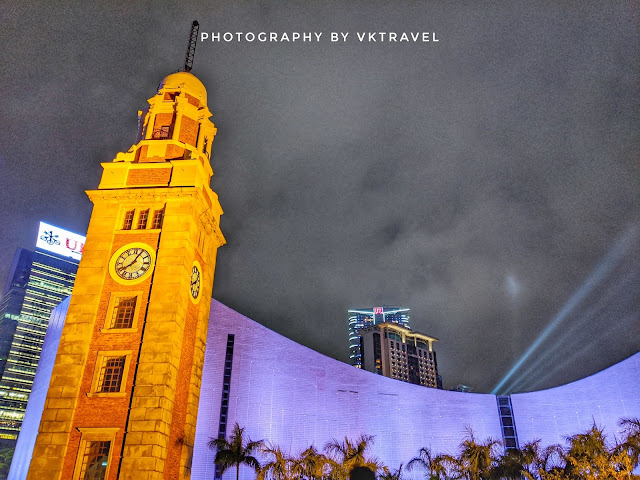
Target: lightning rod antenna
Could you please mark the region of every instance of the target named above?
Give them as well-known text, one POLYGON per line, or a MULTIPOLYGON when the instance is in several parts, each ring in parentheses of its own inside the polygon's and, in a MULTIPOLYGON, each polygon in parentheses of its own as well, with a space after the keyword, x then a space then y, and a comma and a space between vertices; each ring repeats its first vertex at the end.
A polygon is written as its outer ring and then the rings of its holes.
POLYGON ((186 72, 190 72, 192 68, 197 43, 197 39, 199 28, 198 22, 194 20, 191 27, 190 36, 185 60, 184 71, 186 72))

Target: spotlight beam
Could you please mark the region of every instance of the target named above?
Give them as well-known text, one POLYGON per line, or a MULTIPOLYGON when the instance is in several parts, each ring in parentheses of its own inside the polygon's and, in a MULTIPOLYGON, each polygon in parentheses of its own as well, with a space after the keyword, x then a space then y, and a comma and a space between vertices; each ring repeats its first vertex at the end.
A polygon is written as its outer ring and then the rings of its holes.
POLYGON ((581 303, 585 298, 616 265, 626 252, 631 242, 637 231, 637 227, 633 224, 626 231, 620 240, 619 239, 611 250, 592 272, 587 279, 581 286, 570 298, 567 302, 528 349, 494 388, 491 393, 496 394, 501 393, 504 386, 511 378, 527 361, 531 356, 540 346, 562 323, 575 307, 581 303))
POLYGON ((584 327, 584 324, 589 322, 606 308, 611 306, 612 302, 620 295, 620 291, 632 281, 637 280, 637 272, 633 271, 628 274, 617 281, 611 289, 607 291, 606 295, 595 304, 585 311, 580 312, 578 321, 565 330, 562 336, 555 341, 555 344, 545 349, 544 355, 538 355, 536 359, 527 363, 527 369, 523 371, 506 386, 502 391, 514 392, 531 379, 531 374, 535 371, 541 371, 543 366, 548 367, 544 369, 548 374, 560 368, 557 362, 551 358, 555 352, 568 343, 574 342, 584 327))
MULTIPOLYGON (((561 364, 556 366, 556 368, 547 371, 534 380, 534 382, 529 386, 530 391, 534 391, 538 389, 538 385, 544 382, 544 380, 554 373, 554 371, 563 366, 569 365, 576 360, 582 355, 584 355, 584 349, 578 350, 568 357, 564 358, 561 364)), ((621 319, 621 325, 627 325, 632 323, 640 318, 639 312, 634 312, 621 319)), ((621 334, 617 329, 608 329, 602 336, 606 338, 621 334)))

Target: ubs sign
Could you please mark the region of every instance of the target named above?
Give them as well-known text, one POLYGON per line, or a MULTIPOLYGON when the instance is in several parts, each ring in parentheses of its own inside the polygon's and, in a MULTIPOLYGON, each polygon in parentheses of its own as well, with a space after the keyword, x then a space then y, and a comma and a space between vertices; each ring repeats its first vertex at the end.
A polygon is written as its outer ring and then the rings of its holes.
POLYGON ((52 252, 62 256, 69 257, 79 261, 81 258, 86 238, 82 236, 48 224, 40 221, 40 223, 36 245, 36 248, 52 252))

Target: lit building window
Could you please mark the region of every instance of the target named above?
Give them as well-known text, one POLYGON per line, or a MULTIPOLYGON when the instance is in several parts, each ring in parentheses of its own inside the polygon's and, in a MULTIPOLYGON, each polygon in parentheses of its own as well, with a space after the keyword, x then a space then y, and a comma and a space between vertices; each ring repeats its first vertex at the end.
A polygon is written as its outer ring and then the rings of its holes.
POLYGON ((132 227, 135 210, 130 210, 125 213, 123 225, 123 230, 130 230, 132 227))
POLYGON ((84 480, 104 480, 106 476, 111 441, 86 441, 80 471, 78 478, 84 480))
POLYGON ((98 383, 99 387, 97 392, 101 393, 106 393, 119 392, 121 388, 125 365, 126 360, 126 356, 119 356, 117 357, 104 357, 103 360, 98 383))
POLYGON ((152 223, 152 229, 160 229, 162 226, 164 214, 165 209, 163 208, 159 210, 155 210, 152 223))
POLYGON ((125 329, 132 328, 135 314, 135 310, 137 298, 136 296, 132 297, 123 297, 117 298, 113 311, 111 322, 111 328, 116 329, 125 329))
POLYGON ((148 219, 149 211, 148 209, 140 212, 138 219, 137 229, 146 229, 148 219))

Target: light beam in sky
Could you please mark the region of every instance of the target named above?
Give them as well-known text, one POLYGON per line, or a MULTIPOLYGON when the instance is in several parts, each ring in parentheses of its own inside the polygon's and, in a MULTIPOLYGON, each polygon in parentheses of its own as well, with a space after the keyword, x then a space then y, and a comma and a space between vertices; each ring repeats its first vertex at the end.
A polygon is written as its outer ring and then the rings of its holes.
POLYGON ((494 388, 491 393, 494 394, 503 394, 505 385, 515 374, 529 359, 532 355, 540 346, 562 323, 569 315, 603 279, 608 275, 621 259, 627 251, 633 239, 636 235, 638 229, 636 225, 631 225, 604 258, 591 273, 587 279, 565 304, 534 342, 494 388))
MULTIPOLYGON (((584 338, 581 334, 585 331, 585 327, 591 322, 595 321, 604 316, 606 312, 610 313, 611 308, 628 290, 630 285, 638 279, 637 272, 633 271, 615 279, 615 283, 609 286, 604 294, 598 297, 597 301, 587 309, 579 312, 579 319, 566 329, 561 336, 556 336, 554 343, 544 350, 544 355, 538 355, 535 360, 528 362, 526 370, 521 370, 518 376, 512 379, 502 390, 510 392, 520 391, 525 384, 528 391, 534 388, 530 381, 534 377, 538 379, 536 386, 542 377, 547 377, 555 371, 564 367, 570 363, 566 355, 553 355, 561 349, 567 350, 568 344, 580 341, 582 345, 577 354, 582 354, 587 346, 584 338), (541 375, 542 371, 546 372, 541 375)), ((618 323, 627 324, 627 320, 623 319, 618 323)), ((595 339, 591 338, 591 343, 595 343, 595 339)), ((609 333, 613 329, 608 329, 609 333)))

